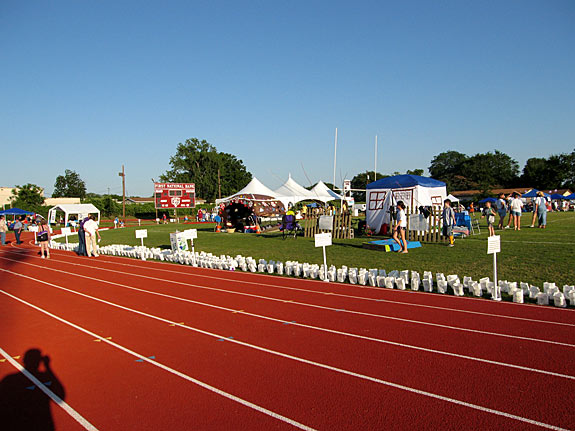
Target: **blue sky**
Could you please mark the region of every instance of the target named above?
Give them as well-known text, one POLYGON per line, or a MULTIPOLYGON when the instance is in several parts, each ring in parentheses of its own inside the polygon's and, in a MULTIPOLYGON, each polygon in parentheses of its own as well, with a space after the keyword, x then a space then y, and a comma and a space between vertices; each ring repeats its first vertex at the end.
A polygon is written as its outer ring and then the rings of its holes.
POLYGON ((178 143, 193 137, 207 140, 219 150, 237 155, 255 177, 275 189, 291 174, 301 185, 332 180, 334 132, 338 128, 337 182, 373 168, 374 136, 379 135, 378 171, 388 173, 428 167, 431 159, 442 151, 456 150, 470 155, 499 149, 523 164, 529 158, 574 151, 575 142, 575 1, 407 1, 403 2, 273 1, 109 1, 105 0, 37 1, 4 0, 0 4, 0 141, 3 161, 0 173, 0 187, 32 182, 52 191, 56 177, 69 168, 79 173, 92 193, 121 192, 120 166, 126 165, 127 192, 131 195, 152 195, 151 180, 167 170, 178 143))

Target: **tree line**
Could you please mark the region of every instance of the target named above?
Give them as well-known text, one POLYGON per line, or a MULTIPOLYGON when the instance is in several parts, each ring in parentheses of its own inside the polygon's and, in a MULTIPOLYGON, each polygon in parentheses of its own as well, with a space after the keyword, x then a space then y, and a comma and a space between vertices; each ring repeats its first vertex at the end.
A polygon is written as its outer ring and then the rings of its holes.
MULTIPOLYGON (((446 183, 448 191, 469 190, 479 190, 481 194, 488 194, 491 189, 500 188, 531 187, 543 190, 550 190, 564 188, 575 190, 575 152, 552 155, 546 158, 536 157, 528 159, 520 172, 518 162, 506 154, 497 150, 493 152, 479 153, 471 156, 455 151, 442 152, 432 159, 428 170, 431 177, 446 183)), ((213 203, 220 195, 224 197, 236 192, 248 184, 252 176, 241 160, 231 154, 220 152, 205 140, 193 138, 178 144, 175 154, 170 157, 170 169, 160 176, 161 181, 170 182, 195 183, 197 196, 213 203)), ((121 213, 120 195, 99 195, 87 192, 85 183, 77 172, 66 169, 63 175, 57 176, 52 197, 79 197, 84 202, 91 202, 107 216, 121 213)), ((42 214, 47 212, 42 195, 42 188, 34 184, 26 184, 13 189, 12 206, 37 212, 42 214)), ((366 171, 356 174, 351 181, 351 189, 364 190, 367 184, 382 178, 400 173, 395 171, 390 175, 366 171)), ((365 191, 354 191, 353 196, 357 202, 365 202, 365 191)), ((413 169, 406 172, 407 174, 424 175, 424 169, 413 169)), ((140 205, 128 209, 129 216, 136 211, 138 206, 140 212, 144 208, 140 205)), ((154 212, 154 205, 149 203, 145 211, 154 212)))

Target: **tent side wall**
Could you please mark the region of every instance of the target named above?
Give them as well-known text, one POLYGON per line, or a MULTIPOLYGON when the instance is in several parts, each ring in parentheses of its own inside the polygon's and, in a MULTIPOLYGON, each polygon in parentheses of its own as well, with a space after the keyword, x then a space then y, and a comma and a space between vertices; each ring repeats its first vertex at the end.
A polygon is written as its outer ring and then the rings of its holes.
POLYGON ((366 208, 366 222, 368 227, 379 233, 383 233, 383 224, 390 225, 390 215, 389 210, 392 205, 396 205, 398 201, 403 201, 411 213, 420 206, 436 206, 441 207, 447 195, 445 186, 439 187, 427 187, 418 185, 404 188, 370 189, 366 190, 367 205, 366 208))

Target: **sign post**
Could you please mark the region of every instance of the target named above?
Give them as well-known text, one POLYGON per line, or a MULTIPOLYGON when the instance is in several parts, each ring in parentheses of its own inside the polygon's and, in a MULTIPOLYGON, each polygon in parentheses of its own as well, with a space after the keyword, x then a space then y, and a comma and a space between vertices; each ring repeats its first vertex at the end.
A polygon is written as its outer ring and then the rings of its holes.
POLYGON ((27 231, 34 232, 34 243, 37 244, 38 244, 37 239, 37 232, 39 231, 39 227, 36 225, 32 226, 29 226, 27 231))
POLYGON ((186 238, 191 240, 192 253, 193 257, 193 262, 195 265, 195 256, 194 239, 197 239, 197 229, 189 229, 184 231, 186 238))
POLYGON ((488 243, 487 254, 493 254, 494 279, 494 288, 492 295, 492 299, 497 301, 501 301, 501 297, 500 288, 498 284, 497 273, 497 253, 501 252, 500 239, 500 235, 495 235, 497 236, 492 236, 488 238, 488 243))
POLYGON ((65 237, 66 243, 68 246, 68 236, 71 235, 71 231, 70 227, 65 227, 61 228, 61 232, 65 237))
POLYGON ((142 260, 146 260, 145 258, 144 251, 143 246, 144 248, 144 238, 147 238, 147 229, 141 229, 139 230, 135 230, 135 234, 136 238, 140 238, 141 240, 142 251, 141 258, 142 260))
POLYGON ((328 274, 326 256, 326 246, 332 246, 332 236, 331 232, 315 234, 315 247, 323 247, 324 273, 324 281, 329 283, 328 274))

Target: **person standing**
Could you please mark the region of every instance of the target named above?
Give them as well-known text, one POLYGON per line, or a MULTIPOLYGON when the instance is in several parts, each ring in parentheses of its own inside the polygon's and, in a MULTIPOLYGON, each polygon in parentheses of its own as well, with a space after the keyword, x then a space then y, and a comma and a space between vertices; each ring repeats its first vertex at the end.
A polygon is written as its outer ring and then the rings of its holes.
POLYGON ((494 236, 495 234, 493 225, 495 221, 495 218, 496 214, 494 210, 491 206, 491 202, 487 201, 486 204, 485 208, 483 209, 481 218, 485 217, 487 222, 489 232, 489 236, 494 236))
POLYGON ((15 236, 16 242, 16 244, 21 244, 22 242, 20 238, 21 237, 21 233, 23 229, 23 224, 21 218, 18 218, 14 224, 13 228, 15 236))
POLYGON ((516 230, 520 230, 521 228, 521 217, 522 213, 523 203, 520 198, 520 197, 516 192, 513 196, 514 198, 511 205, 511 213, 513 217, 514 223, 514 229, 516 230))
POLYGON ((2 246, 6 245, 6 234, 8 230, 8 227, 4 215, 0 215, 0 243, 2 246))
POLYGON ((97 248, 97 242, 96 238, 101 239, 98 229, 98 225, 95 220, 93 215, 90 215, 88 219, 84 224, 84 228, 86 239, 86 251, 88 257, 98 257, 97 248))
POLYGON ((536 203, 537 209, 538 227, 544 229, 546 228, 547 211, 546 200, 543 192, 539 191, 537 194, 536 203))
POLYGON ((449 242, 448 246, 453 248, 454 244, 454 240, 453 229, 456 223, 455 217, 455 213, 452 207, 451 208, 451 203, 450 199, 444 199, 444 208, 442 213, 443 229, 443 235, 449 238, 449 242))
POLYGON ((515 219, 512 213, 512 206, 515 199, 515 193, 508 195, 507 208, 509 215, 508 221, 506 227, 505 225, 505 229, 510 229, 511 225, 512 221, 513 222, 513 226, 515 230, 517 230, 517 226, 515 223, 515 219))
POLYGON ((117 229, 118 227, 119 222, 119 218, 116 216, 113 223, 114 223, 114 229, 117 229))
POLYGON ((40 223, 39 230, 37 236, 37 240, 40 246, 41 254, 41 258, 50 258, 49 244, 51 237, 50 233, 50 229, 47 221, 43 219, 40 223))
POLYGON ((79 222, 78 232, 79 244, 77 254, 80 256, 85 256, 87 255, 86 248, 86 237, 84 227, 85 222, 90 218, 86 217, 79 222))
POLYGON ((402 201, 398 201, 397 205, 396 218, 396 225, 392 237, 397 242, 400 247, 399 253, 408 253, 407 246, 406 236, 407 218, 405 212, 405 205, 402 201))
POLYGON ((505 194, 501 193, 496 203, 497 207, 497 211, 500 218, 498 225, 498 229, 503 229, 504 220, 506 216, 507 212, 507 206, 505 198, 505 194))

